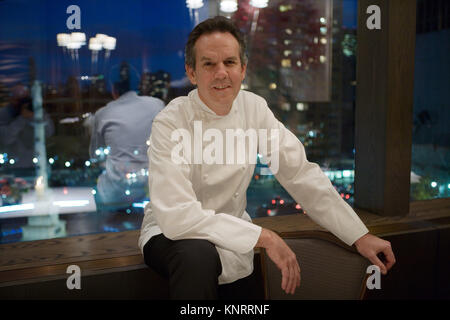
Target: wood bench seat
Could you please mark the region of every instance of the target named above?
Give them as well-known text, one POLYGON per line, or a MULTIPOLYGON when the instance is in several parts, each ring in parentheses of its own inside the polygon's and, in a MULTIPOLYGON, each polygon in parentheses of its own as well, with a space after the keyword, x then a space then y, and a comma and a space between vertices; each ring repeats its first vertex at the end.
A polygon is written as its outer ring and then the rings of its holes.
MULTIPOLYGON (((164 280, 145 265, 137 243, 139 230, 114 233, 107 233, 28 242, 20 242, 0 245, 0 299, 13 299, 56 298, 63 299, 95 298, 106 299, 163 299, 167 297, 167 288, 164 280), (66 289, 67 267, 72 264, 79 265, 82 273, 82 290, 70 290, 66 289)), ((411 206, 411 213, 407 216, 386 218, 358 210, 358 214, 372 233, 392 241, 392 237, 424 232, 439 233, 439 238, 449 237, 450 223, 450 209, 447 201, 442 201, 442 206, 432 212, 427 212, 423 202, 411 206)), ((325 231, 305 215, 291 215, 254 219, 255 224, 274 230, 284 237, 300 232, 325 231)), ((438 257, 447 268, 449 258, 438 252, 438 257)), ((441 244, 438 250, 444 250, 448 248, 441 244)), ((394 250, 402 249, 394 246, 394 250)))

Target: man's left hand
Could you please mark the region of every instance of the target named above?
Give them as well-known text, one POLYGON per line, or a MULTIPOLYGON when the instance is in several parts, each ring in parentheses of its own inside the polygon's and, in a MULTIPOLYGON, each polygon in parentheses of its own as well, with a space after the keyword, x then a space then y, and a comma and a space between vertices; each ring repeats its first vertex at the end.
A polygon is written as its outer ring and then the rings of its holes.
POLYGON ((390 270, 395 263, 396 262, 394 254, 392 250, 390 242, 377 237, 368 233, 357 240, 354 243, 358 251, 361 255, 365 257, 375 265, 379 267, 383 275, 386 275, 388 270, 390 270), (378 254, 383 253, 385 258, 383 262, 379 259, 378 254))

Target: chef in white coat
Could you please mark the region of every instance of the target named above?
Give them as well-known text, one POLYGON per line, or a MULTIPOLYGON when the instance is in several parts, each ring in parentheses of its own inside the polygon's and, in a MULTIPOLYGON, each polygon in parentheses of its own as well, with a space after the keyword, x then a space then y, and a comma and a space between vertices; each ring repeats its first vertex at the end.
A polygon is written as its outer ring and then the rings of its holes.
POLYGON ((246 191, 252 177, 257 152, 262 153, 276 177, 293 198, 308 212, 308 216, 349 245, 353 245, 385 274, 395 262, 390 243, 371 234, 353 210, 339 195, 317 164, 308 161, 302 144, 273 114, 262 97, 240 89, 246 70, 245 44, 239 31, 227 18, 215 17, 198 24, 189 36, 186 46, 186 72, 190 80, 197 88, 184 97, 175 98, 154 119, 148 152, 149 160, 149 189, 151 201, 146 207, 139 242, 146 264, 169 280, 171 299, 221 299, 221 289, 236 285, 242 289, 253 274, 253 251, 255 247, 265 248, 268 256, 278 267, 282 275, 281 288, 292 295, 300 284, 300 268, 296 256, 284 241, 275 233, 252 223, 246 210, 246 191), (250 137, 252 132, 257 135, 258 149, 230 143, 230 139, 245 133, 250 137), (376 256, 382 252, 386 258, 383 262, 376 256), (240 161, 238 156, 243 156, 246 161, 240 161))

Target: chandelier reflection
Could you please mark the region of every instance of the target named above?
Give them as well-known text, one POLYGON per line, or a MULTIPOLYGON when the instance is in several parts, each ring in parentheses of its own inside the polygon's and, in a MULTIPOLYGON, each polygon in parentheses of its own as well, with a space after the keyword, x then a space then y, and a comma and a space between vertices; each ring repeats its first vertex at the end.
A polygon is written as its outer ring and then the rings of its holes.
MULTIPOLYGON (((105 34, 97 33, 95 37, 90 37, 88 45, 88 49, 92 51, 91 56, 91 60, 93 71, 95 73, 97 68, 99 57, 99 52, 105 49, 104 59, 105 57, 105 64, 107 63, 111 55, 111 51, 115 50, 116 46, 116 38, 109 36, 105 34)), ((79 51, 86 43, 86 34, 81 32, 73 32, 69 34, 65 33, 61 33, 57 34, 57 46, 62 47, 64 52, 69 54, 72 60, 78 63, 79 61, 79 51)))

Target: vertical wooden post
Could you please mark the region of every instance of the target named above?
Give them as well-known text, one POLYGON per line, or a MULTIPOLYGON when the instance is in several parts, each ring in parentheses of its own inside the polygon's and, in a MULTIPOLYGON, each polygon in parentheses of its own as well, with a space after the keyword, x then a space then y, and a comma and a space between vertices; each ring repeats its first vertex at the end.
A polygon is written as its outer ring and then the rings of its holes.
POLYGON ((416 23, 416 0, 358 0, 357 61, 357 75, 355 129, 355 207, 385 216, 406 215, 409 211, 409 202, 413 113, 414 66, 416 23), (370 5, 376 5, 380 8, 381 18, 381 29, 369 29, 366 24, 371 14, 366 11, 370 5))

